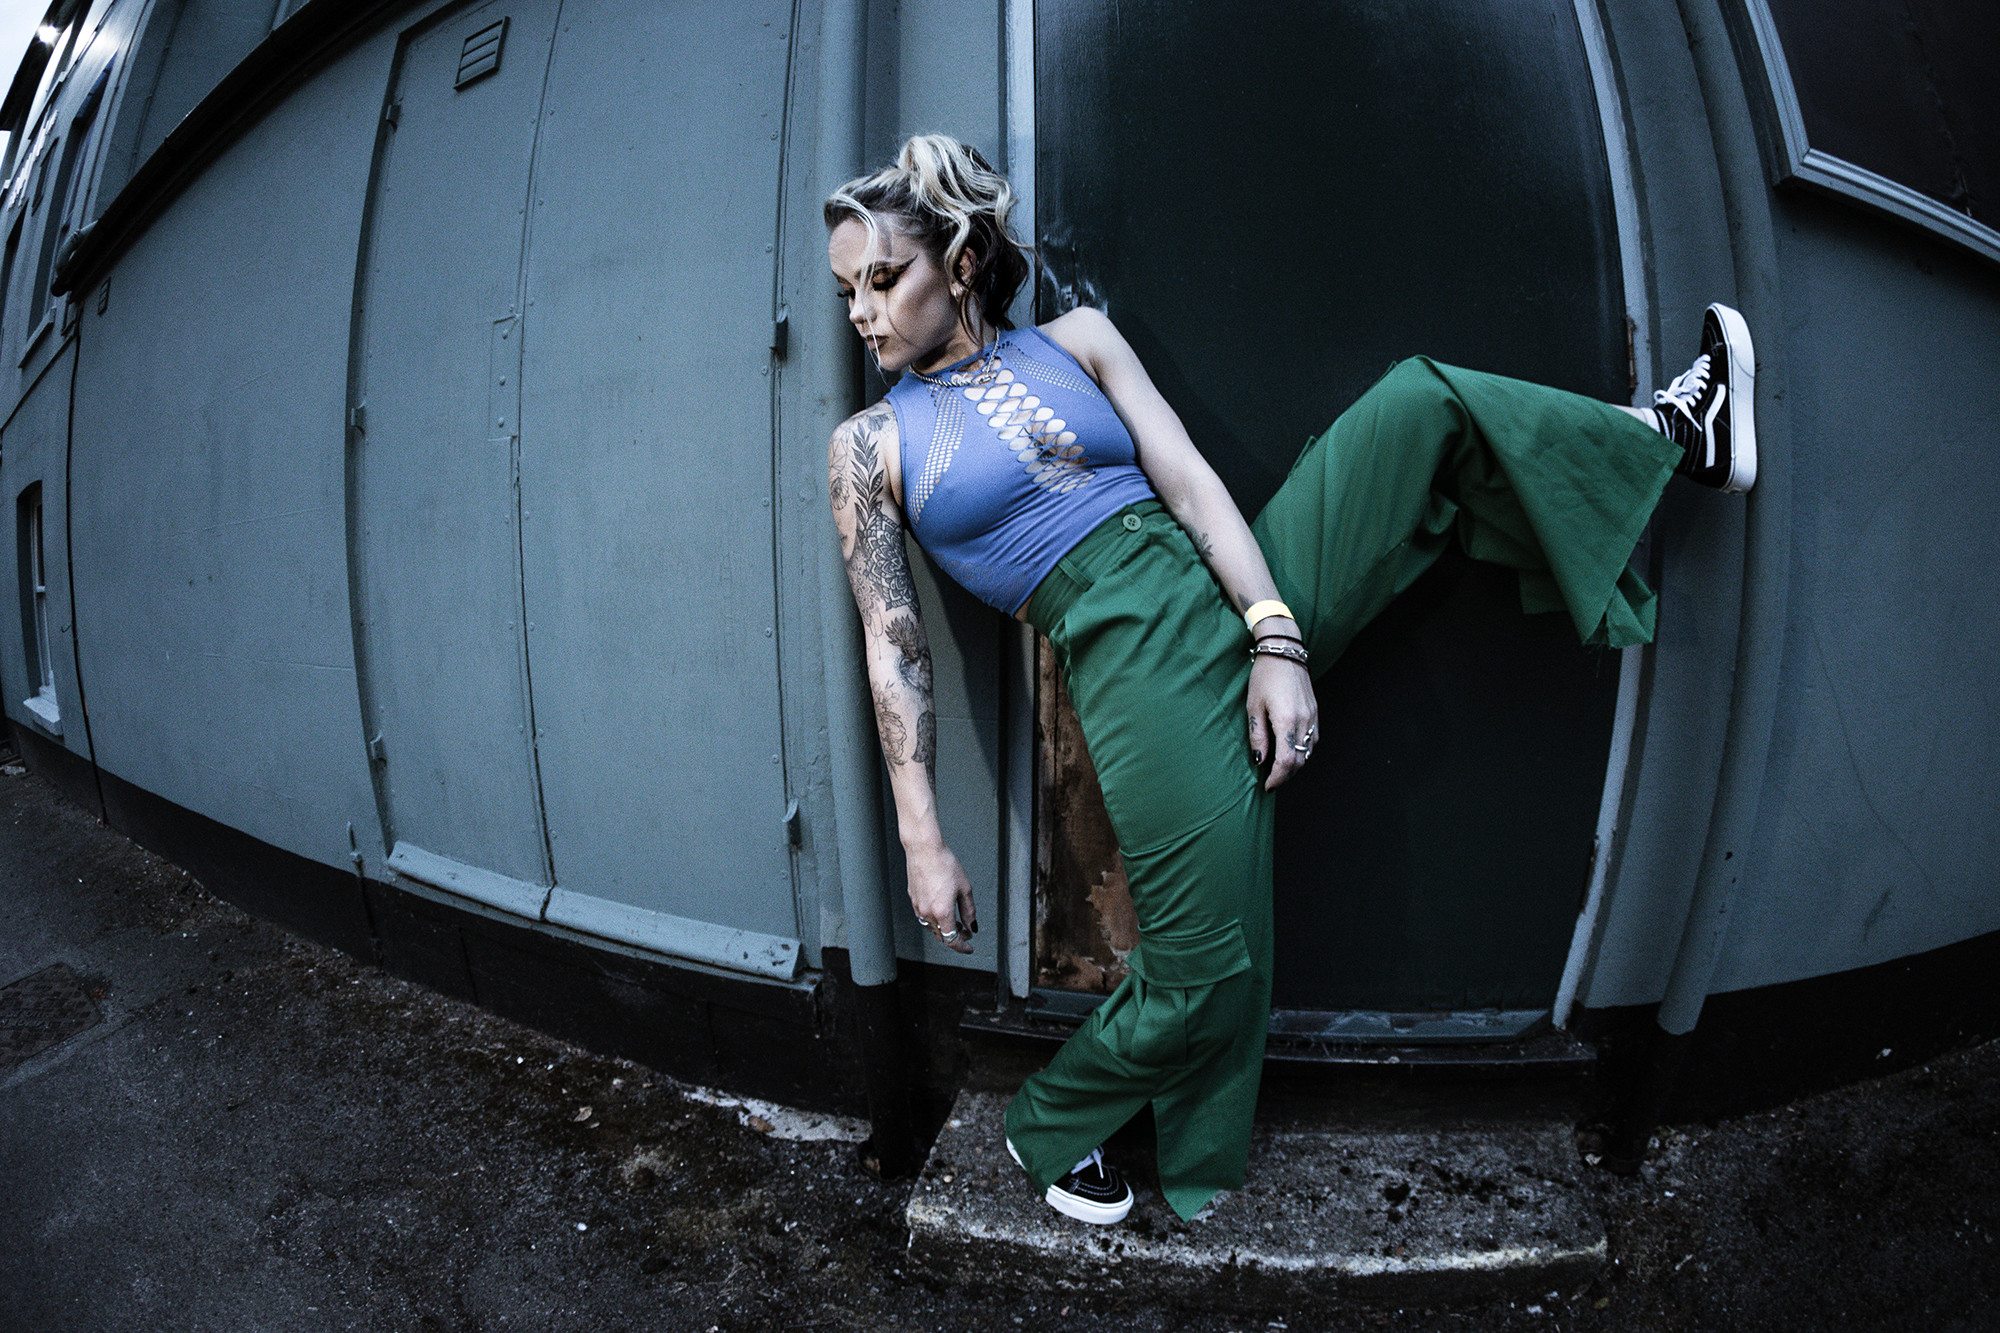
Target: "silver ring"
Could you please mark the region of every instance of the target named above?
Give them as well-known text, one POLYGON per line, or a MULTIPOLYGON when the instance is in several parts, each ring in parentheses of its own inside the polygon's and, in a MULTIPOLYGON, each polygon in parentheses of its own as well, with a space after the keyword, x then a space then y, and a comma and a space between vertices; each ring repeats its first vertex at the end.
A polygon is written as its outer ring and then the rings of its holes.
POLYGON ((955 928, 948 932, 940 932, 938 938, 945 943, 951 943, 962 937, 964 932, 957 928, 955 928))
POLYGON ((1303 745, 1293 744, 1291 748, 1298 752, 1305 753, 1310 753, 1312 746, 1309 744, 1303 745))
POLYGON ((935 928, 936 923, 929 918, 922 915, 918 914, 915 919, 920 926, 926 929, 931 929, 935 928))

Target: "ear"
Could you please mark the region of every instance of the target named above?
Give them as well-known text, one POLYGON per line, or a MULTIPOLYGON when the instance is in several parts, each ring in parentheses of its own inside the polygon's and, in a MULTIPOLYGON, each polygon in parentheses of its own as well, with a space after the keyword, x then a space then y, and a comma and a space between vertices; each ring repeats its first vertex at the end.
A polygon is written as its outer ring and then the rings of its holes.
POLYGON ((953 283, 953 295, 970 285, 976 268, 976 259, 968 246, 960 252, 956 265, 956 276, 953 283))

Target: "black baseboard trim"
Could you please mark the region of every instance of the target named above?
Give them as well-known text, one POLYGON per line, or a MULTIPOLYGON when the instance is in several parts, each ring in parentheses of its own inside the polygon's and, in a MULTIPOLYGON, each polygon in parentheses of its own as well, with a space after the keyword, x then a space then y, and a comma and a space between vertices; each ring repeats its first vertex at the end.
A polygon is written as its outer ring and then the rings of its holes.
MULTIPOLYGON (((673 1078, 806 1108, 862 1116, 866 1114, 845 951, 829 950, 804 985, 780 986, 631 956, 450 904, 285 851, 100 770, 39 736, 23 739, 17 726, 16 745, 31 766, 116 831, 187 870, 211 892, 248 912, 391 973, 597 1052, 634 1060, 673 1078)), ((966 1068, 955 1025, 968 999, 991 999, 994 975, 905 961, 897 981, 910 1076, 920 1122, 939 1120, 966 1068)))
MULTIPOLYGON (((1993 932, 1919 954, 1809 979, 1710 995, 1663 1110, 1666 1122, 1706 1121, 1768 1109, 1798 1097, 1899 1070, 2000 1035, 2000 988, 1991 980, 2000 973, 2000 932, 1993 932)), ((1601 1086, 1609 1096, 1632 1085, 1653 1047, 1657 1004, 1576 1011, 1570 1030, 1599 1047, 1601 1086)))
POLYGON ((97 770, 90 760, 69 750, 58 741, 10 718, 7 722, 7 730, 15 749, 26 765, 60 791, 65 798, 87 810, 101 820, 105 818, 97 780, 97 770))
MULTIPOLYGON (((67 797, 125 836, 187 869, 215 894, 258 916, 395 974, 607 1055, 629 1058, 675 1078, 827 1112, 867 1114, 846 952, 830 948, 805 986, 784 987, 622 954, 417 894, 282 850, 120 779, 29 728, 10 721, 8 731, 20 758, 67 797)), ((1922 953, 1832 975, 1710 996, 1665 1110, 1668 1121, 1707 1120, 1765 1109, 1804 1095, 1910 1066, 2000 1034, 2000 931, 1922 953)), ((905 961, 899 969, 898 1002, 920 1135, 926 1140, 972 1067, 967 1039, 1052 1052, 1067 1030, 996 1031, 995 974, 905 961)), ((1603 1110, 1638 1076, 1651 1046, 1657 1005, 1577 1010, 1569 1032, 1596 1049, 1595 1100, 1603 1110)), ((1266 1075, 1313 1085, 1313 1095, 1339 1095, 1321 1085, 1329 1071, 1354 1076, 1353 1061, 1292 1060, 1275 1050, 1266 1075)), ((1470 1100, 1496 1075, 1577 1075, 1573 1060, 1529 1071, 1517 1059, 1505 1070, 1423 1070, 1462 1077, 1470 1100)), ((1413 1052, 1398 1052, 1397 1078, 1416 1074, 1413 1052)), ((1370 1068, 1390 1053, 1372 1050, 1370 1068)))

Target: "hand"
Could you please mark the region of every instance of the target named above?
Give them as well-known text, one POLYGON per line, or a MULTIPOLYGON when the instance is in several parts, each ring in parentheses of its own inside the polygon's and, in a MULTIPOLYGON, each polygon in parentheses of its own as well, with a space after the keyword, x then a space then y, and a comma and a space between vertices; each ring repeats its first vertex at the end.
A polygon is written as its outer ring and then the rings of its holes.
POLYGON ((1269 764, 1265 790, 1275 789, 1305 762, 1318 739, 1316 698, 1307 668, 1289 660, 1272 656, 1259 656, 1254 659, 1247 693, 1248 737, 1253 762, 1260 770, 1269 764))
POLYGON ((910 899, 918 919, 932 923, 926 928, 948 947, 962 954, 973 953, 971 938, 977 931, 976 911, 970 881, 955 855, 941 843, 932 848, 914 850, 906 848, 906 864, 910 899), (955 928, 958 932, 956 939, 945 939, 955 928))

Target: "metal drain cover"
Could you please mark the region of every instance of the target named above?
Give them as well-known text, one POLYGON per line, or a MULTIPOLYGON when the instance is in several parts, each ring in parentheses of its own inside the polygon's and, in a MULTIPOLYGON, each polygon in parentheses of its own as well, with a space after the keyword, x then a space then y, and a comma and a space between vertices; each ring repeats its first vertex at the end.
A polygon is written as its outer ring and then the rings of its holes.
POLYGON ((59 962, 0 989, 0 1069, 8 1068, 95 1025, 101 1019, 98 1007, 71 968, 59 962))

